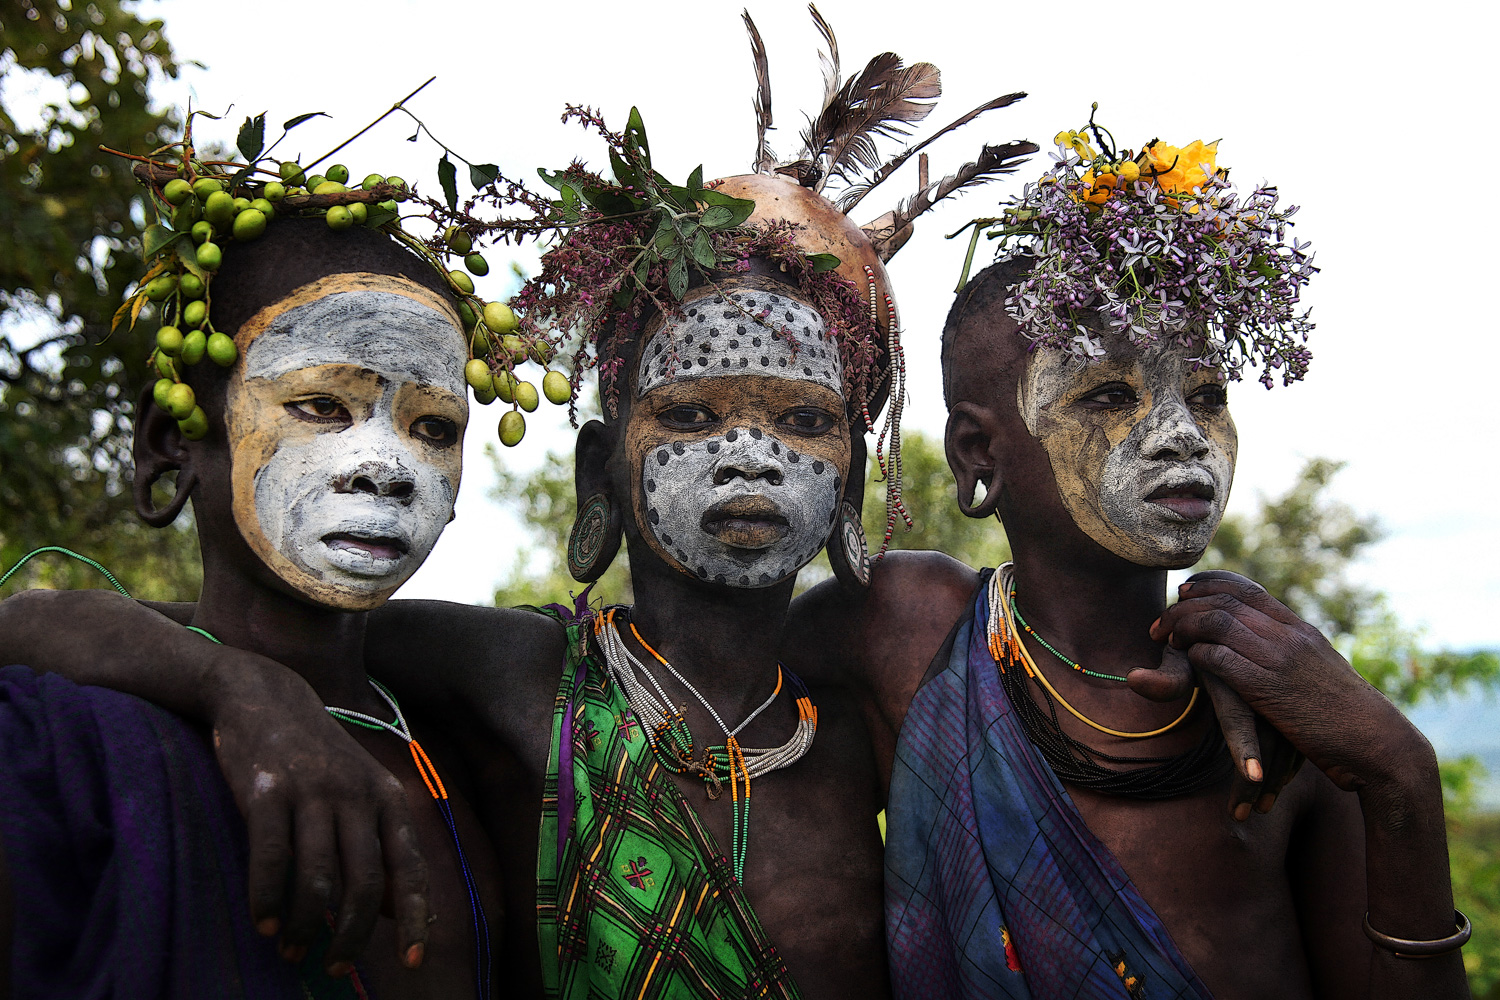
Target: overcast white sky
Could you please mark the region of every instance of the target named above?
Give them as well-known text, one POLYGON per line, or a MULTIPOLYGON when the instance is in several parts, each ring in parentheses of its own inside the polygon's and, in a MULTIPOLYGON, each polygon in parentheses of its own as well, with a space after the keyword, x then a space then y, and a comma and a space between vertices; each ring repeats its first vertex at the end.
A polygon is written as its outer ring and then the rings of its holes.
MULTIPOLYGON (((838 33, 846 74, 885 48, 941 67, 945 92, 931 128, 998 94, 1025 89, 1031 97, 941 141, 932 149, 934 177, 973 156, 982 142, 1027 137, 1047 146, 1058 129, 1082 125, 1093 100, 1122 146, 1221 138, 1220 160, 1242 185, 1270 179, 1301 211, 1296 234, 1313 242, 1322 271, 1306 294, 1318 323, 1311 376, 1291 389, 1238 385, 1230 398, 1241 436, 1241 458, 1230 510, 1250 511, 1258 494, 1282 491, 1308 456, 1347 460, 1335 492, 1358 509, 1379 515, 1389 534, 1358 572, 1388 593, 1404 621, 1428 625, 1434 645, 1500 647, 1500 527, 1496 526, 1495 307, 1479 296, 1495 287, 1494 172, 1497 157, 1492 8, 1448 1, 1405 5, 1281 2, 1162 5, 926 2, 906 5, 826 0, 819 7, 838 33)), ((603 163, 599 143, 557 119, 565 102, 593 103, 617 126, 639 104, 662 172, 680 179, 701 162, 708 177, 745 172, 753 151, 752 73, 737 4, 431 3, 368 0, 335 19, 262 19, 238 4, 167 0, 142 4, 143 15, 162 17, 179 57, 203 63, 158 92, 216 112, 236 106, 217 134, 228 141, 244 114, 268 110, 274 123, 310 110, 335 116, 303 126, 284 150, 318 156, 432 74, 439 78, 413 105, 436 134, 467 157, 524 178, 577 156, 603 163)), ((936 342, 962 260, 964 246, 941 238, 1012 190, 1004 182, 969 194, 924 219, 891 268, 906 330, 912 398, 906 426, 940 435, 944 420, 936 342)), ((466 446, 467 474, 457 520, 403 595, 485 602, 510 562, 518 525, 484 496, 493 478, 481 451, 499 411, 479 408, 466 446)), ((820 91, 816 35, 801 3, 776 1, 751 6, 770 53, 778 151, 788 149, 820 91)), ((402 142, 414 129, 394 119, 339 157, 355 175, 398 172, 435 190, 435 146, 402 142)), ((511 461, 526 466, 572 441, 561 411, 544 403, 511 461)), ((867 200, 855 217, 864 223, 916 185, 904 172, 867 200)), ((481 295, 508 294, 504 253, 491 253, 492 276, 479 282, 481 295)))

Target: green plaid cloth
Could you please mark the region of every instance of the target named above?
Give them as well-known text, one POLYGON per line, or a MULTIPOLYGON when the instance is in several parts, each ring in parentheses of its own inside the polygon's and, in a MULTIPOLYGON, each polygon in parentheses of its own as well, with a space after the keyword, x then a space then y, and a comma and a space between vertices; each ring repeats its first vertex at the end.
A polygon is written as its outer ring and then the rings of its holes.
POLYGON ((568 621, 569 662, 557 695, 541 824, 537 890, 538 930, 546 995, 569 1000, 643 1000, 647 998, 800 998, 800 994, 733 876, 731 863, 685 801, 669 771, 660 766, 618 686, 610 681, 593 638, 592 618, 568 621))

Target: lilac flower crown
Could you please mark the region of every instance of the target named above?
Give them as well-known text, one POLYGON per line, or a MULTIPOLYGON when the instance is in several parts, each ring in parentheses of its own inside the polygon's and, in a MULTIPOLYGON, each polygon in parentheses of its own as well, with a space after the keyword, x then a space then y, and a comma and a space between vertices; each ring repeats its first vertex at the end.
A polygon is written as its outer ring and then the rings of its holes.
POLYGON ((1284 385, 1303 379, 1312 356, 1304 345, 1314 325, 1299 304, 1301 291, 1316 271, 1306 243, 1286 238, 1296 206, 1280 207, 1276 187, 1262 184, 1243 197, 1229 182, 1227 169, 1216 166, 1217 141, 1174 148, 1154 139, 1138 153, 1115 148, 1113 137, 1091 118, 1083 130, 1058 132, 1052 170, 1004 204, 1001 218, 975 220, 965 280, 980 230, 999 241, 997 257, 1027 255, 1034 263, 1005 304, 1033 345, 1065 350, 1083 357, 1103 355, 1102 332, 1123 336, 1138 346, 1172 341, 1194 352, 1193 359, 1200 367, 1216 367, 1236 381, 1245 365, 1262 368, 1259 380, 1270 389, 1278 369, 1284 385))

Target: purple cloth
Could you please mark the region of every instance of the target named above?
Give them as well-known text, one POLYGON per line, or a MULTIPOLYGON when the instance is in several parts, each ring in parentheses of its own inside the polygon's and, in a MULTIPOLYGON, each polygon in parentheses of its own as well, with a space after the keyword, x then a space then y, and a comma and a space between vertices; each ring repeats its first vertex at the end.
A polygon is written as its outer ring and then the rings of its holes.
POLYGON ((1021 730, 987 645, 985 592, 982 584, 972 614, 959 624, 940 658, 946 667, 918 690, 900 732, 887 811, 886 920, 893 987, 898 998, 1010 998, 1014 1000, 1207 1000, 1211 996, 1113 855, 1089 830, 1059 780, 1021 730))
POLYGON ((11 960, 14 995, 19 999, 128 1000, 227 998, 253 1000, 302 997, 294 968, 276 957, 274 942, 255 933, 248 916, 245 828, 203 735, 174 715, 141 700, 109 690, 76 685, 56 675, 10 665, 0 669, 0 832, 12 887, 15 935, 11 960))

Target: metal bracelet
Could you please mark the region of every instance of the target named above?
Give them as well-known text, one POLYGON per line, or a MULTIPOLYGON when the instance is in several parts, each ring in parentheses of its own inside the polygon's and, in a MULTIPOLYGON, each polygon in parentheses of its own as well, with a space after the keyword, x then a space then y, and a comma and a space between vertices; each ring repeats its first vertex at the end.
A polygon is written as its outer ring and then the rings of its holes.
POLYGON ((1394 937, 1379 932, 1371 926, 1367 911, 1363 924, 1364 933, 1373 943, 1400 958, 1421 959, 1440 957, 1459 950, 1470 940, 1472 928, 1469 918, 1455 907, 1454 914, 1456 931, 1450 935, 1436 940, 1411 940, 1394 937))

